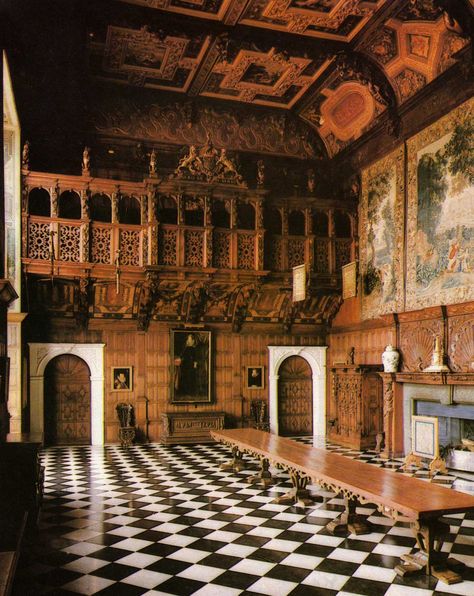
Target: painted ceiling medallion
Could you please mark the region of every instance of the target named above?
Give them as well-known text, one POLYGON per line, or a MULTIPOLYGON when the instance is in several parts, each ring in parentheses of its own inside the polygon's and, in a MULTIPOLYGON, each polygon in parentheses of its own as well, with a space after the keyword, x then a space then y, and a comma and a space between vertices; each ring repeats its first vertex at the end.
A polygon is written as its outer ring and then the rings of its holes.
POLYGON ((377 61, 383 68, 397 95, 398 102, 402 103, 411 97, 450 66, 456 62, 455 54, 469 44, 469 39, 448 29, 446 25, 446 19, 437 11, 433 10, 428 13, 430 2, 418 6, 416 14, 430 15, 430 19, 421 21, 417 19, 413 8, 407 13, 402 11, 394 18, 388 20, 385 27, 363 45, 364 52, 377 61), (413 20, 408 20, 409 14, 413 20))

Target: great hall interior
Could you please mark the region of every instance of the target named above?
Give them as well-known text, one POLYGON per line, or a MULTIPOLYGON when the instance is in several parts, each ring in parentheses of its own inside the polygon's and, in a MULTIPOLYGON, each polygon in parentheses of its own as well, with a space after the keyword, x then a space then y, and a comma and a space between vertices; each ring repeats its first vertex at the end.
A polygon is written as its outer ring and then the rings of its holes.
POLYGON ((144 594, 401 595, 474 594, 474 1, 459 0, 1 0, 0 11, 2 41, 3 155, 0 170, 0 579, 0 594, 105 594, 129 596, 144 594))

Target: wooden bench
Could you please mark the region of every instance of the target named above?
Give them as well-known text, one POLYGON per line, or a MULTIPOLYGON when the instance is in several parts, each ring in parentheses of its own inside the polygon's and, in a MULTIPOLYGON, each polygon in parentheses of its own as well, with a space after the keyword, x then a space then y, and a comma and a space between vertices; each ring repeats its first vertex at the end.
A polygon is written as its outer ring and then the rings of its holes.
POLYGON ((346 510, 337 520, 332 520, 327 526, 330 531, 336 534, 351 532, 361 534, 371 532, 370 524, 355 512, 358 504, 373 503, 380 512, 396 520, 403 516, 409 521, 420 551, 412 555, 404 555, 401 563, 395 568, 400 575, 426 568, 426 572, 448 583, 454 583, 463 580, 457 572, 463 564, 448 558, 440 552, 444 537, 449 533, 449 525, 440 521, 442 515, 474 511, 474 497, 442 486, 381 468, 299 442, 255 429, 235 429, 210 432, 214 439, 231 447, 234 460, 223 465, 224 469, 242 470, 244 466, 242 454, 247 453, 261 459, 261 473, 250 478, 249 482, 260 482, 267 487, 272 481, 269 464, 285 469, 289 473, 293 486, 291 493, 279 498, 278 502, 296 501, 306 505, 311 498, 305 486, 311 481, 345 498, 346 510))

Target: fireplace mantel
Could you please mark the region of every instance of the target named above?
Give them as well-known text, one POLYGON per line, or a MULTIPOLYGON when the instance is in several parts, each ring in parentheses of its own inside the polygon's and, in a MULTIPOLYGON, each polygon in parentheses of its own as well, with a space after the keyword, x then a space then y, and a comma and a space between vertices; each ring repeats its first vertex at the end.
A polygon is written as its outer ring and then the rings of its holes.
POLYGON ((433 372, 423 372, 402 372, 394 374, 395 380, 398 383, 406 383, 430 385, 474 385, 474 373, 433 372))

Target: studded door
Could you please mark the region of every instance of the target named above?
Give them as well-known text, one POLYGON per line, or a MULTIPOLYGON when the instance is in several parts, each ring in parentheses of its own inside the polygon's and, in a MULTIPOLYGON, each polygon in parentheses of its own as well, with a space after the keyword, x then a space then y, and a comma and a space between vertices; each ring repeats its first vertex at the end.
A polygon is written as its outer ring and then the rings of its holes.
POLYGON ((279 435, 312 435, 312 376, 311 369, 306 360, 298 356, 291 356, 284 361, 280 367, 278 372, 279 376, 278 387, 278 403, 279 435))
POLYGON ((44 396, 45 412, 44 431, 46 445, 63 445, 90 444, 91 440, 90 377, 89 369, 86 363, 78 357, 73 355, 62 355, 53 359, 48 365, 45 372, 44 396))

